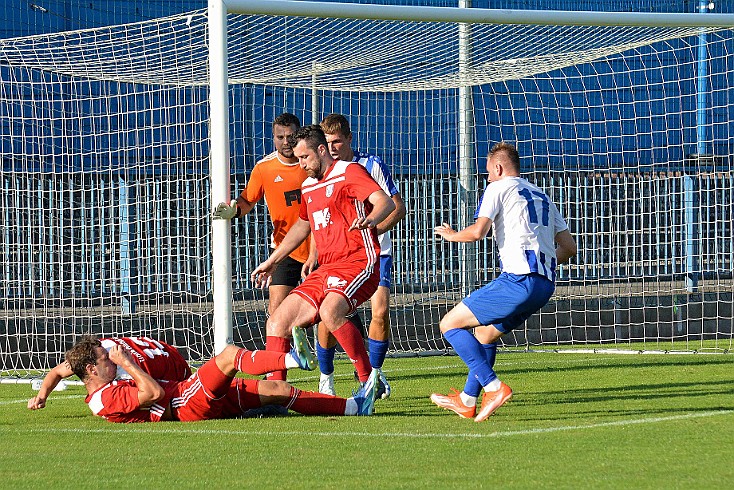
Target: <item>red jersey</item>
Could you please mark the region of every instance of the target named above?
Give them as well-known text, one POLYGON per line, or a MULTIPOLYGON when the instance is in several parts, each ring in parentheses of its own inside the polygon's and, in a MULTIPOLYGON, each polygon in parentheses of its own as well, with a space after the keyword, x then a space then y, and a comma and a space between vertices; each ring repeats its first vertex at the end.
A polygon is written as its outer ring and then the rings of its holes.
POLYGON ((306 179, 301 187, 302 199, 299 218, 310 221, 312 237, 316 242, 320 264, 324 265, 341 262, 362 262, 369 266, 379 259, 380 248, 375 229, 354 230, 348 231, 355 218, 367 216, 372 209, 372 205, 367 199, 373 192, 380 191, 380 187, 360 164, 343 161, 335 161, 320 180, 313 178, 306 179))
MULTIPOLYGON (((163 342, 146 337, 116 337, 100 339, 102 345, 108 352, 115 345, 120 345, 130 354, 134 362, 153 378, 159 380, 183 381, 192 375, 190 367, 175 347, 163 342)), ((117 379, 131 379, 130 375, 118 365, 117 379)))
POLYGON ((258 380, 227 377, 217 366, 214 358, 204 364, 194 375, 183 381, 157 381, 165 390, 165 396, 148 408, 141 408, 138 399, 139 390, 134 380, 116 380, 103 386, 87 396, 85 401, 94 414, 115 423, 159 422, 170 405, 173 420, 189 421, 236 417, 248 409, 260 406, 260 400, 258 392, 258 380))
MULTIPOLYGON (((298 218, 301 201, 301 185, 308 174, 296 163, 285 163, 280 160, 277 152, 273 152, 256 163, 245 188, 240 196, 250 203, 257 203, 264 195, 274 230, 272 236, 271 248, 276 248, 298 218)), ((294 259, 302 263, 306 261, 309 255, 309 239, 307 239, 289 255, 294 259)))
POLYGON ((85 401, 94 414, 113 422, 124 423, 160 421, 170 401, 172 395, 168 389, 179 383, 162 381, 158 382, 166 389, 166 396, 148 409, 142 409, 139 405, 137 384, 131 379, 124 379, 112 381, 86 397, 85 401))

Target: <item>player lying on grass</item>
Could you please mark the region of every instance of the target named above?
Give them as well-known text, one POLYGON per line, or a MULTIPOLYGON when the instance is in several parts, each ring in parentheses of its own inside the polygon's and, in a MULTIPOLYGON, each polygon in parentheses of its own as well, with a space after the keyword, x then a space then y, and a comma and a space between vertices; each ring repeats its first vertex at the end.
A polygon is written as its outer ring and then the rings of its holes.
MULTIPOLYGON (((164 342, 145 337, 113 337, 99 339, 100 345, 108 352, 113 346, 118 345, 129 353, 136 364, 153 378, 161 380, 182 381, 191 376, 192 372, 189 365, 176 348, 164 342)), ((37 394, 28 401, 28 409, 34 410, 44 408, 48 397, 62 380, 70 377, 74 374, 68 362, 64 361, 52 369, 44 378, 37 394)), ((116 379, 133 379, 122 367, 117 366, 116 379)))
POLYGON ((276 353, 264 351, 249 351, 230 344, 219 354, 205 363, 197 372, 184 381, 155 380, 136 363, 128 351, 116 344, 108 352, 97 339, 86 337, 66 352, 66 361, 72 370, 83 382, 88 394, 85 400, 94 414, 113 422, 192 421, 241 416, 246 410, 268 404, 282 405, 301 413, 311 415, 371 415, 373 407, 376 385, 366 385, 351 398, 347 399, 299 390, 285 382, 235 378, 238 371, 257 376, 276 369, 298 368, 312 370, 315 362, 303 334, 296 332, 294 336, 294 349, 288 353, 276 353), (133 379, 115 380, 118 367, 122 367, 133 379))

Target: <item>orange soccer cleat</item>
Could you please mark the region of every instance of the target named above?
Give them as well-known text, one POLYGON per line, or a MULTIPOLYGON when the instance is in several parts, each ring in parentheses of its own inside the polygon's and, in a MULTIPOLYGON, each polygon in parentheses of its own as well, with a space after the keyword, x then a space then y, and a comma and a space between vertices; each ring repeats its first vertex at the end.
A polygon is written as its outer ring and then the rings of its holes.
POLYGON ((435 393, 430 396, 431 401, 436 405, 440 407, 454 412, 463 418, 474 418, 476 411, 476 406, 468 406, 463 403, 460 396, 460 392, 452 387, 452 394, 447 395, 443 395, 435 393))
POLYGON ((474 418, 475 422, 481 422, 485 420, 495 412, 499 407, 512 398, 512 389, 506 384, 501 382, 500 390, 489 392, 485 392, 482 398, 482 405, 478 415, 474 418))

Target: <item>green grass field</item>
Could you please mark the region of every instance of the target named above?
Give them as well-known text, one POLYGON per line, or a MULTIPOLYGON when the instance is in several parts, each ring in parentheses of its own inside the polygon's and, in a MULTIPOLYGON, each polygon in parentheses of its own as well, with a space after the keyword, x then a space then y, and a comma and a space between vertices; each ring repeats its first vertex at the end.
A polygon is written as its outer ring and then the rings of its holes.
MULTIPOLYGON (((114 425, 91 415, 83 400, 83 387, 74 387, 53 394, 45 410, 30 412, 25 401, 33 394, 29 385, 0 385, 0 488, 151 488, 155 487, 338 488, 471 488, 476 486, 510 488, 730 488, 734 483, 731 440, 734 433, 734 357, 727 355, 671 355, 537 354, 499 353, 497 374, 515 390, 515 398, 482 424, 475 423, 433 406, 427 397, 434 391, 447 392, 451 387, 462 388, 466 371, 458 356, 388 359, 385 368, 394 390, 392 398, 377 403, 374 417, 305 417, 296 414, 278 418, 128 425, 114 425)), ((346 393, 354 387, 350 367, 341 361, 337 366, 337 390, 346 393)), ((317 375, 291 371, 291 381, 303 389, 317 389, 317 375)))

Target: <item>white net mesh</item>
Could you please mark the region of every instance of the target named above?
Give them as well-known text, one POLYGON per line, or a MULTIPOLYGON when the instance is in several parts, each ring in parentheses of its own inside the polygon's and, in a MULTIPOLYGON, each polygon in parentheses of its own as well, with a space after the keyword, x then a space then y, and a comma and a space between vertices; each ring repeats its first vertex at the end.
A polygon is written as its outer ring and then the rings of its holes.
MULTIPOLYGON (((491 240, 461 247, 438 240, 431 231, 438 222, 471 222, 476 197, 486 185, 481 175, 488 146, 502 139, 518 144, 526 177, 548 191, 565 215, 579 243, 580 255, 562 269, 554 301, 506 340, 507 345, 545 346, 601 344, 632 349, 729 350, 732 330, 732 188, 731 139, 732 31, 721 29, 643 27, 568 27, 471 25, 468 63, 459 63, 459 26, 448 23, 391 22, 229 15, 229 52, 233 193, 240 191, 256 160, 272 150, 270 125, 277 113, 293 112, 306 124, 334 111, 346 114, 351 122, 357 148, 381 155, 390 165, 410 213, 394 232, 395 260, 392 315, 392 349, 403 353, 447 349, 436 325, 442 313, 468 292, 496 276, 498 263, 491 240), (459 176, 459 86, 473 86, 473 173, 459 176), (320 110, 312 114, 314 95, 320 110)), ((142 23, 0 41, 0 371, 48 368, 81 333, 160 337, 188 350, 190 359, 204 359, 212 354, 210 256, 207 32, 205 11, 142 23)), ((251 289, 248 272, 266 256, 270 225, 263 203, 233 227, 235 341, 251 347, 262 347, 265 302, 261 292, 251 289)))

